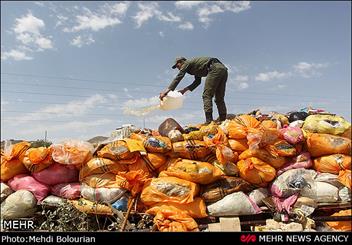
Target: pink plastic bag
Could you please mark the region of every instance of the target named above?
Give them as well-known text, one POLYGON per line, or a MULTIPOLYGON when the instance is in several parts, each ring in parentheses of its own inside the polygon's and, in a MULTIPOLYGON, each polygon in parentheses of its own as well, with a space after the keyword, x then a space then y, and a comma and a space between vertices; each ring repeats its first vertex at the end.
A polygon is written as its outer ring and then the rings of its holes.
POLYGON ((56 163, 53 164, 47 168, 39 172, 35 173, 32 174, 35 179, 43 183, 50 185, 54 185, 62 183, 65 183, 78 182, 79 177, 78 179, 79 172, 74 166, 64 165, 56 163))
POLYGON ((9 187, 13 190, 17 191, 18 190, 26 190, 32 192, 33 194, 36 198, 39 204, 50 192, 50 187, 44 184, 39 182, 32 177, 32 176, 24 174, 20 174, 15 176, 11 179, 8 182, 9 187))
POLYGON ((291 144, 296 144, 303 141, 304 140, 304 136, 302 131, 301 128, 297 127, 291 127, 289 126, 279 130, 285 140, 291 144))
POLYGON ((73 200, 71 199, 76 199, 80 198, 80 183, 76 182, 78 183, 69 183, 59 184, 52 186, 51 187, 51 192, 52 194, 63 198, 73 200))
POLYGON ((290 169, 305 168, 307 169, 311 167, 313 163, 309 152, 306 152, 302 153, 287 163, 281 168, 277 171, 277 176, 281 175, 284 172, 290 169))
POLYGON ((281 213, 284 211, 285 211, 289 214, 290 214, 292 207, 295 203, 297 201, 299 193, 298 195, 298 193, 286 198, 284 198, 272 197, 274 203, 277 211, 281 213))

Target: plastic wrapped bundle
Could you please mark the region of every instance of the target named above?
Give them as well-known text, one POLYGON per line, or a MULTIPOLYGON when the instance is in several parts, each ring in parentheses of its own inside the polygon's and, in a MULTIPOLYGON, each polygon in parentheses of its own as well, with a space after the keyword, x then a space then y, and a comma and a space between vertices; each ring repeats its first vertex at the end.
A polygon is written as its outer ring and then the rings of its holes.
POLYGON ((231 216, 246 215, 257 214, 261 212, 260 208, 245 194, 242 192, 236 192, 226 196, 222 199, 208 206, 207 207, 209 214, 209 215, 216 216, 231 216))
POLYGON ((247 193, 254 189, 254 186, 245 180, 241 178, 235 177, 223 176, 222 178, 217 181, 211 184, 207 185, 203 187, 201 192, 201 196, 204 200, 204 201, 208 203, 215 202, 223 198, 227 195, 232 193, 235 192, 241 191, 247 193))
POLYGON ((130 164, 134 163, 137 159, 139 157, 139 153, 137 152, 131 152, 128 147, 127 143, 123 140, 119 140, 113 142, 106 145, 100 150, 97 153, 98 156, 102 158, 106 158, 115 161, 121 161, 121 163, 130 164))
POLYGON ((263 187, 264 187, 276 177, 276 171, 273 167, 257 158, 253 157, 247 159, 239 161, 237 164, 240 173, 240 177, 244 179, 250 183, 263 187))
POLYGON ((211 153, 211 151, 206 145, 203 141, 193 140, 187 140, 189 141, 185 141, 173 143, 173 153, 176 153, 177 156, 183 158, 195 160, 199 160, 205 157, 211 153))
POLYGON ((67 140, 59 144, 54 144, 49 147, 53 149, 52 156, 53 160, 56 162, 61 164, 74 165, 78 167, 90 160, 92 158, 92 154, 94 150, 94 149, 93 145, 88 142, 76 140, 67 140))
POLYGON ((39 204, 50 192, 50 187, 44 184, 39 182, 36 180, 31 176, 23 174, 19 174, 21 175, 17 175, 8 181, 8 186, 9 184, 10 188, 16 191, 19 190, 27 190, 33 193, 39 204))
POLYGON ((206 162, 197 161, 184 159, 180 159, 168 167, 166 171, 162 171, 159 175, 160 177, 167 176, 173 176, 200 184, 208 184, 213 182, 220 178, 224 174, 221 170, 206 162))
POLYGON ((52 154, 52 148, 43 147, 39 147, 37 148, 29 148, 26 152, 23 161, 23 163, 28 170, 32 173, 34 172, 38 172, 48 167, 49 166, 53 163, 52 154))
POLYGON ((50 185, 54 185, 62 183, 65 183, 78 182, 79 178, 79 172, 74 166, 55 163, 41 171, 33 173, 32 176, 37 180, 45 184, 50 185))
POLYGON ((198 194, 199 190, 198 185, 192 182, 174 177, 160 177, 158 178, 154 178, 149 181, 145 186, 141 194, 141 198, 142 202, 146 205, 153 205, 157 203, 168 203, 168 202, 181 204, 190 203, 194 201, 194 197, 198 194))
POLYGON ((313 157, 318 157, 326 155, 335 154, 340 154, 351 155, 351 140, 347 138, 332 135, 328 134, 321 134, 313 133, 307 135, 307 144, 308 150, 313 157))
POLYGON ((85 164, 80 170, 79 174, 79 178, 82 179, 89 175, 98 174, 108 173, 108 172, 117 174, 122 171, 128 171, 128 167, 115 161, 109 160, 111 159, 101 158, 93 158, 85 164))

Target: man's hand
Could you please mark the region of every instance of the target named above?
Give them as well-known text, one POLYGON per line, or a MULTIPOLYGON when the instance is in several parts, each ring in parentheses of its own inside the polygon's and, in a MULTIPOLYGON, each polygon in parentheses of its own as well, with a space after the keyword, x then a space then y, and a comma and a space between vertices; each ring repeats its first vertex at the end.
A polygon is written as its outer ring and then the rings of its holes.
POLYGON ((167 95, 170 90, 168 89, 166 90, 165 91, 160 93, 159 98, 160 100, 164 100, 162 99, 167 95))
POLYGON ((178 91, 179 92, 183 94, 189 90, 187 87, 178 91))

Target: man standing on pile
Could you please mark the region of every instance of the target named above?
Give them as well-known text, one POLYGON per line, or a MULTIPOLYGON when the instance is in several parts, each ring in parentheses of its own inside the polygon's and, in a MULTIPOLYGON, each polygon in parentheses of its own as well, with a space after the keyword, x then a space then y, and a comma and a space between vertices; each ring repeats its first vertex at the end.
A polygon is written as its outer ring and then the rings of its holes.
POLYGON ((179 91, 183 94, 188 91, 192 91, 201 84, 201 77, 206 77, 206 79, 202 99, 203 97, 203 103, 206 120, 206 125, 213 121, 213 105, 212 100, 215 95, 215 101, 218 110, 220 121, 226 121, 227 111, 224 99, 225 93, 226 84, 228 76, 227 68, 216 58, 206 57, 198 57, 187 60, 186 58, 182 57, 177 57, 172 69, 178 68, 179 72, 176 77, 171 83, 168 88, 164 92, 160 93, 160 98, 161 100, 166 96, 169 91, 173 91, 184 77, 186 73, 194 75, 195 79, 193 83, 183 89, 179 91))

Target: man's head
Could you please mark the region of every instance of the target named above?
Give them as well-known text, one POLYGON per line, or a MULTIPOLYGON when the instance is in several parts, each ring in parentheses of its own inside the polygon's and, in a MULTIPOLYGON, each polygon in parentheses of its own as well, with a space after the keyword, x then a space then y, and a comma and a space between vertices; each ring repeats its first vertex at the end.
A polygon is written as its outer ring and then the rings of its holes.
POLYGON ((177 67, 179 70, 184 62, 184 61, 188 60, 184 57, 177 57, 175 60, 175 62, 173 66, 172 65, 172 69, 175 69, 177 67))

